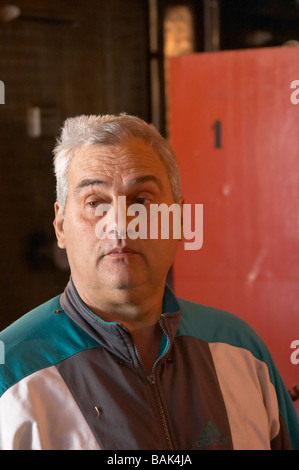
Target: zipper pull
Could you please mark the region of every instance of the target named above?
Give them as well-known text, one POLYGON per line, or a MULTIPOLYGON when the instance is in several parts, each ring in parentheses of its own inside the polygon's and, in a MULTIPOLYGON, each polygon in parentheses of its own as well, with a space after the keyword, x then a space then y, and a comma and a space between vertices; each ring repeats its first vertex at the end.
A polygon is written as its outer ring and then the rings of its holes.
POLYGON ((147 378, 148 382, 152 385, 156 384, 155 383, 155 378, 154 374, 150 374, 152 375, 148 375, 147 378))

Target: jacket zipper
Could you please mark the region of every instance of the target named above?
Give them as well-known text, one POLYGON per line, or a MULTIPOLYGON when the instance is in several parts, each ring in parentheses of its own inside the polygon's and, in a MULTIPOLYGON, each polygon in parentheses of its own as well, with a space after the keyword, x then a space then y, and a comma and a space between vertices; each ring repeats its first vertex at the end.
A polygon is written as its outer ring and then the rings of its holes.
POLYGON ((163 429, 166 439, 168 447, 168 450, 173 450, 174 448, 170 434, 170 433, 165 413, 161 400, 159 392, 157 386, 155 378, 153 374, 147 377, 147 378, 154 391, 155 398, 158 405, 159 412, 162 424, 163 429))
MULTIPOLYGON (((162 403, 158 388, 156 383, 155 370, 157 364, 165 355, 168 349, 168 347, 162 355, 158 357, 153 366, 152 373, 146 378, 152 387, 154 391, 155 398, 158 405, 159 412, 164 432, 168 446, 168 450, 174 450, 174 447, 171 436, 164 409, 162 403)), ((166 336, 169 342, 169 338, 163 324, 162 319, 159 319, 159 323, 163 332, 166 336)))
MULTIPOLYGON (((155 372, 154 372, 157 364, 165 355, 168 349, 162 354, 162 355, 158 357, 153 365, 151 375, 147 376, 147 380, 151 386, 153 388, 156 402, 158 406, 159 413, 161 420, 164 433, 168 446, 168 450, 174 450, 174 446, 172 440, 169 428, 159 392, 156 382, 155 372)), ((143 369, 145 372, 145 368, 141 357, 138 350, 131 333, 128 329, 124 327, 120 324, 121 327, 131 335, 135 353, 137 358, 143 369)), ((163 332, 166 336, 169 342, 169 338, 162 321, 162 319, 159 319, 159 323, 163 332)))

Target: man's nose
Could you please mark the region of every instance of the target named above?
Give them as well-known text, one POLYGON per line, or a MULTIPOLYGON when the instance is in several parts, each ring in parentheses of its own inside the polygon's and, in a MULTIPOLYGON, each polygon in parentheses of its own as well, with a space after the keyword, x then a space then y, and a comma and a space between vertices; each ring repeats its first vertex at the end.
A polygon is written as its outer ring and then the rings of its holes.
POLYGON ((113 202, 112 206, 113 208, 112 215, 109 226, 107 228, 109 235, 112 235, 112 238, 119 238, 121 239, 126 238, 126 199, 124 196, 120 196, 113 202))
POLYGON ((113 209, 112 214, 109 221, 109 226, 107 223, 107 230, 111 238, 115 238, 124 239, 127 237, 127 226, 129 222, 127 215, 127 205, 126 196, 118 196, 112 205, 113 209))

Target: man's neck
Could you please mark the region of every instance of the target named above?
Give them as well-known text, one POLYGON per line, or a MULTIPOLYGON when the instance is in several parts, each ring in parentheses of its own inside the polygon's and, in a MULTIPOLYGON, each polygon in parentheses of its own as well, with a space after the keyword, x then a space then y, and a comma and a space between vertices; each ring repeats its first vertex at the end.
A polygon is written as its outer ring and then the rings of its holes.
POLYGON ((108 295, 104 293, 90 293, 81 288, 76 286, 78 293, 82 300, 93 313, 100 317, 103 321, 120 323, 130 331, 132 335, 147 375, 151 372, 154 363, 158 357, 160 344, 162 335, 162 330, 159 324, 158 319, 162 312, 164 289, 155 295, 144 294, 134 295, 123 292, 108 292, 108 295))
POLYGON ((117 322, 122 324, 131 331, 149 327, 155 324, 162 313, 162 309, 164 292, 164 286, 150 290, 145 286, 135 289, 128 290, 108 289, 95 289, 91 290, 86 287, 81 285, 78 281, 73 279, 73 283, 81 299, 92 312, 104 321, 111 322, 117 322))

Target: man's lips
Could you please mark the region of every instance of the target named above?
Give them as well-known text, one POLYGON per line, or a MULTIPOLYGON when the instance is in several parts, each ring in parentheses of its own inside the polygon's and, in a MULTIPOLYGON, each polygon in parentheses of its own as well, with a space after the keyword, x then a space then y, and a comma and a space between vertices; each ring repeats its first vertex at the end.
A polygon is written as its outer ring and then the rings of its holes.
POLYGON ((135 254, 137 254, 137 252, 128 247, 123 247, 121 248, 115 248, 106 253, 105 257, 106 256, 117 257, 127 256, 135 254))

